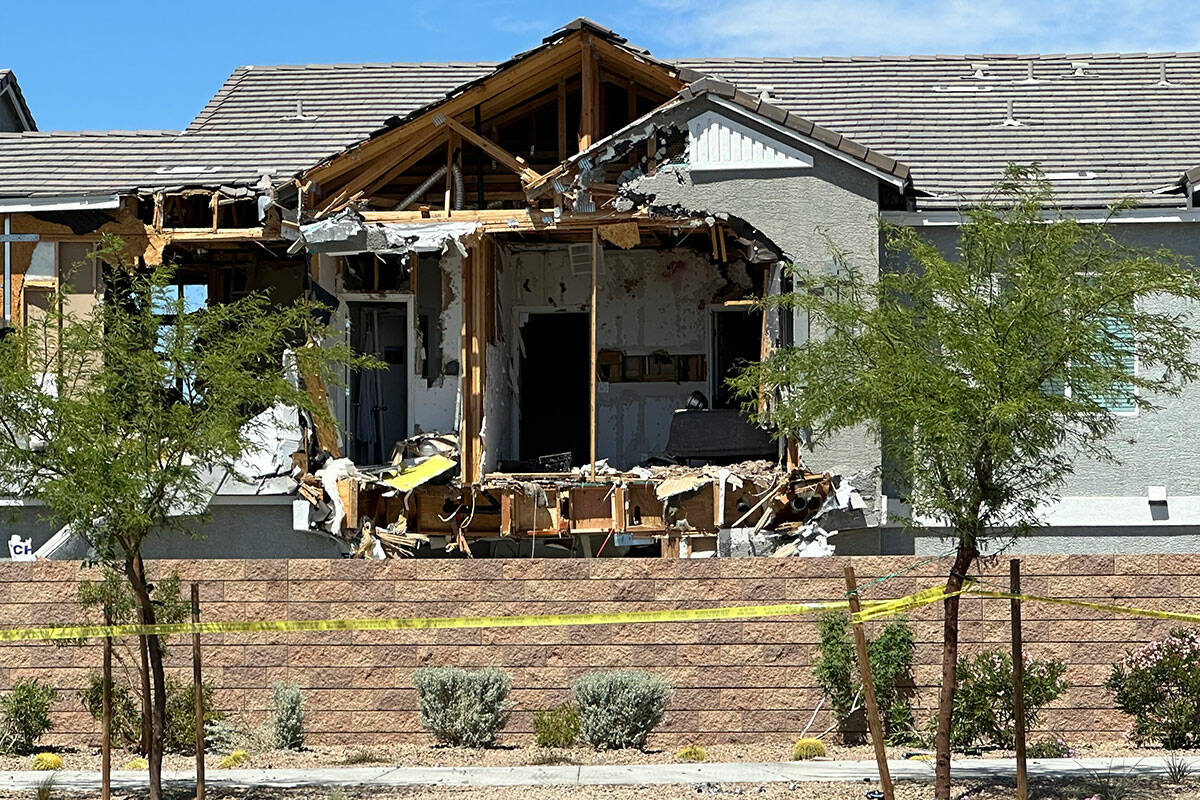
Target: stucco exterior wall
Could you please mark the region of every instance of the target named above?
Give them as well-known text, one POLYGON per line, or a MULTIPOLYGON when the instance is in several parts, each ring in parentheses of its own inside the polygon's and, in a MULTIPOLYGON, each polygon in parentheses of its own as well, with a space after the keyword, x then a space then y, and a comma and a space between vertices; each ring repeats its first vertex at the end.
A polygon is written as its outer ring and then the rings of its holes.
MULTIPOLYGON (((755 228, 779 248, 787 261, 813 271, 833 270, 836 251, 868 281, 877 278, 879 267, 878 179, 852 165, 814 149, 801 147, 813 157, 813 168, 730 173, 693 173, 681 165, 662 169, 654 176, 635 179, 628 184, 628 192, 649 202, 651 207, 681 209, 693 214, 739 218, 755 228)), ((879 492, 878 467, 881 455, 877 440, 865 427, 842 432, 834 439, 804 457, 810 468, 840 474, 851 481, 869 503, 867 519, 872 519, 879 492)))
MULTIPOLYGON (((1109 444, 1119 463, 1113 464, 1082 458, 1062 490, 1064 497, 1109 496, 1127 498, 1145 507, 1148 485, 1166 485, 1169 496, 1200 496, 1200 437, 1193 434, 1200 402, 1200 385, 1184 386, 1180 396, 1152 398, 1162 406, 1158 412, 1125 417, 1109 444)), ((1122 223, 1114 226, 1115 233, 1124 243, 1148 249, 1164 248, 1189 258, 1193 264, 1200 263, 1200 223, 1122 223)), ((921 233, 947 255, 954 255, 958 234, 955 226, 923 229, 921 233)), ((1200 309, 1187 303, 1164 298, 1153 302, 1158 310, 1191 315, 1196 324, 1200 324, 1200 309)), ((1191 520, 1200 532, 1200 514, 1191 520)), ((1192 356, 1200 360, 1200 348, 1196 348, 1192 356)), ((1096 519, 1094 524, 1104 524, 1104 519, 1096 519)), ((1176 517, 1175 526, 1183 521, 1176 517)))

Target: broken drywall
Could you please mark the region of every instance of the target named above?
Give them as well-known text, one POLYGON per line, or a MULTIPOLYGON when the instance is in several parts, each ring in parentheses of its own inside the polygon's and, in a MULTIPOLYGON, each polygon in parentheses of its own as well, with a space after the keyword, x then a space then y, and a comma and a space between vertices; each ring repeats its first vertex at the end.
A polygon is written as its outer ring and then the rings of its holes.
MULTIPOLYGON (((709 355, 709 307, 720 293, 750 288, 750 279, 743 264, 731 264, 727 269, 729 282, 707 256, 689 248, 624 250, 606 246, 598 278, 597 346, 601 350, 618 350, 634 356, 656 353, 709 355)), ((597 389, 597 454, 622 469, 664 452, 673 412, 684 407, 693 390, 710 395, 709 379, 680 382, 599 382, 597 389)), ((501 317, 508 332, 519 328, 522 315, 540 313, 587 312, 590 299, 590 271, 573 271, 567 245, 511 246, 498 284, 501 317)), ((498 372, 489 357, 488 381, 489 416, 501 412, 518 383, 519 335, 506 337, 506 359, 497 359, 498 372)), ((506 427, 516 431, 519 398, 512 401, 506 427)), ((516 458, 515 441, 506 452, 497 440, 496 458, 516 458)), ((580 341, 579 358, 587 359, 587 341, 580 341)))

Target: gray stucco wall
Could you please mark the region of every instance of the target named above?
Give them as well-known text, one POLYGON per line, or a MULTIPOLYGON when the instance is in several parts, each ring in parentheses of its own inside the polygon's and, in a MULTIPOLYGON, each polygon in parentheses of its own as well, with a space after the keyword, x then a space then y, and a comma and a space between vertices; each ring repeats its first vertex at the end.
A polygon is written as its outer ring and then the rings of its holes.
MULTIPOLYGON (((737 217, 756 228, 782 251, 786 260, 814 271, 832 270, 835 250, 867 279, 872 280, 878 275, 879 257, 878 179, 856 167, 813 148, 799 147, 813 157, 812 169, 756 171, 751 173, 692 173, 682 166, 664 168, 656 176, 634 179, 628 186, 629 193, 649 201, 651 207, 681 208, 695 214, 737 217)), ((849 430, 804 457, 809 468, 837 473, 849 479, 873 508, 879 493, 878 468, 881 453, 876 438, 865 428, 849 430)), ((765 129, 763 135, 776 136, 765 129)))
MULTIPOLYGON (((1200 385, 1185 386, 1179 396, 1154 398, 1161 406, 1161 411, 1124 418, 1109 445, 1120 463, 1114 464, 1081 459, 1061 492, 1063 496, 1109 496, 1146 497, 1148 485, 1166 485, 1169 495, 1200 495, 1200 437, 1194 433, 1200 410, 1200 385)), ((1123 223, 1113 226, 1118 238, 1128 244, 1149 249, 1165 248, 1200 263, 1200 223, 1123 223)), ((926 228, 921 233, 947 255, 954 253, 958 235, 956 227, 926 228)), ((1192 314, 1195 320, 1199 310, 1184 303, 1163 299, 1155 302, 1161 310, 1192 314)), ((1193 356, 1200 360, 1200 348, 1193 356)))

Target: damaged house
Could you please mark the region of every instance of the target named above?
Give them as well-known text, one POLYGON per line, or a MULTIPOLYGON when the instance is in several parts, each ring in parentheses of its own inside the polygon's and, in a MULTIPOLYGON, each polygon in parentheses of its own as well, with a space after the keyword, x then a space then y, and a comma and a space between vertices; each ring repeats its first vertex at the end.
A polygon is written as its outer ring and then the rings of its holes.
MULTIPOLYGON (((880 447, 865 431, 811 453, 749 425, 725 382, 740 364, 809 335, 803 316, 762 310, 755 300, 787 289, 783 263, 831 270, 834 247, 868 276, 882 270, 879 219, 919 227, 952 252, 960 206, 982 195, 1010 161, 1041 163, 1070 213, 1098 221, 1111 201, 1131 195, 1142 204, 1125 225, 1134 241, 1200 254, 1193 197, 1200 155, 1190 121, 1200 103, 1200 56, 658 60, 610 30, 578 19, 507 62, 239 68, 185 131, 0 133, 0 211, 5 221, 4 318, 19 325, 101 232, 117 233, 148 264, 173 261, 181 294, 198 307, 264 288, 281 304, 303 295, 321 300, 357 350, 375 354, 387 368, 346 376, 345 388, 304 382, 340 423, 342 434, 288 409, 268 409, 276 435, 234 472, 215 475, 204 543, 163 536, 148 543, 149 554, 185 556, 705 556, 925 551, 938 546, 903 534, 891 517, 904 511, 879 476, 880 447)), ((1054 552, 1199 546, 1200 485, 1186 441, 1153 446, 1196 399, 1189 389, 1143 431, 1132 413, 1125 470, 1087 464, 1030 547, 1054 552), (1149 475, 1170 486, 1133 486, 1131 476, 1149 475)), ((20 498, 11 498, 7 534, 29 538, 43 556, 72 557, 73 545, 20 498)), ((76 290, 82 305, 103 291, 102 268, 76 290)))

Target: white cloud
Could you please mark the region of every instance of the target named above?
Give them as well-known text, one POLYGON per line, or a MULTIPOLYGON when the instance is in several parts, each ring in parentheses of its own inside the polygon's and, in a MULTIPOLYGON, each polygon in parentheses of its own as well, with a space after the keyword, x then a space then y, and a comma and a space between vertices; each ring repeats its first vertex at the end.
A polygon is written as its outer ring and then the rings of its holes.
POLYGON ((850 55, 990 52, 1089 52, 1200 49, 1200 3, 1165 0, 1084 0, 1068 3, 1043 0, 1011 0, 1004 3, 962 0, 782 0, 655 0, 630 15, 628 36, 666 57, 689 55, 850 55))

